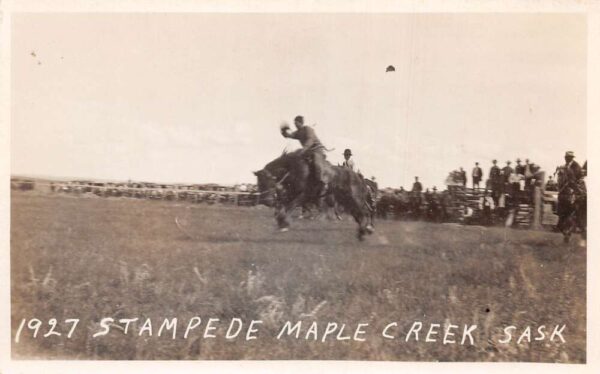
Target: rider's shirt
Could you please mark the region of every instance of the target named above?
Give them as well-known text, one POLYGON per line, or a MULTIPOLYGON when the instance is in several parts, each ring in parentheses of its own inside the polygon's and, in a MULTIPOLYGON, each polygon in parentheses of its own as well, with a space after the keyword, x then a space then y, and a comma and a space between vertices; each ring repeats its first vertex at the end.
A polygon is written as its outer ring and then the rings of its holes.
POLYGON ((285 133, 284 136, 295 139, 299 140, 302 146, 306 150, 321 151, 325 148, 317 137, 315 132, 313 128, 309 126, 303 126, 296 131, 292 133, 285 133))
POLYGON ((288 128, 282 128, 281 133, 285 138, 291 138, 299 140, 303 148, 303 152, 311 156, 310 161, 312 168, 311 173, 315 178, 316 180, 322 184, 328 183, 329 176, 327 172, 330 165, 326 162, 325 148, 317 137, 313 128, 308 126, 303 126, 293 133, 289 133, 288 128))

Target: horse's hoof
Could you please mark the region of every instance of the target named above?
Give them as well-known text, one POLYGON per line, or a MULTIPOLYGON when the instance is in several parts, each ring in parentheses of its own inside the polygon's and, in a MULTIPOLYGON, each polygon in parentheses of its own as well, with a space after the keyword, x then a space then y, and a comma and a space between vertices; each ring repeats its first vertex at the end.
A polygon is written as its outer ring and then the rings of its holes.
POLYGON ((563 238, 563 243, 569 243, 570 239, 570 236, 566 235, 563 238))
POLYGON ((357 237, 359 241, 363 241, 364 239, 365 234, 365 230, 361 229, 359 229, 359 231, 357 233, 357 237))
POLYGON ((367 225, 365 228, 366 232, 369 234, 373 234, 375 230, 373 226, 371 225, 367 225))
POLYGON ((285 227, 281 228, 278 230, 280 233, 288 232, 289 230, 289 228, 285 227))

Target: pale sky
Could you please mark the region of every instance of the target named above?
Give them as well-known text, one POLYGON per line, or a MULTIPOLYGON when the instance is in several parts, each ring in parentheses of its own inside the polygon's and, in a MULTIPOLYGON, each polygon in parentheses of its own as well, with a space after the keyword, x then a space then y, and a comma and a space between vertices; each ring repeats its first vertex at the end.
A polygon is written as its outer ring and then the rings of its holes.
POLYGON ((352 148, 356 164, 366 176, 376 176, 381 186, 409 187, 417 174, 426 186, 442 186, 448 172, 462 165, 469 173, 475 161, 479 161, 486 177, 493 157, 503 166, 506 159, 529 158, 551 172, 562 161, 565 150, 573 150, 581 164, 586 160, 586 16, 553 14, 400 14, 376 15, 324 14, 235 14, 14 14, 12 18, 12 81, 11 174, 166 182, 217 183, 255 182, 252 171, 259 169, 284 150, 299 147, 298 142, 280 137, 279 124, 301 113, 327 147, 336 149, 327 155, 332 164, 341 163, 343 148, 352 148), (390 63, 397 71, 384 73, 390 63))

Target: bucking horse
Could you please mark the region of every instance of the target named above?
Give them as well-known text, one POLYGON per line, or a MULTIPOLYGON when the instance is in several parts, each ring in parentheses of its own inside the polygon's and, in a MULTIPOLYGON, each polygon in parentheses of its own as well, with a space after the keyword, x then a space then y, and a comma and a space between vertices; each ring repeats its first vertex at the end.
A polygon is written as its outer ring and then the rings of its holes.
POLYGON ((276 208, 276 221, 281 231, 285 231, 290 227, 289 216, 296 207, 313 203, 322 208, 324 201, 334 201, 341 205, 346 213, 350 214, 358 224, 358 238, 362 241, 366 233, 370 234, 374 231, 373 224, 377 186, 373 181, 366 180, 359 174, 347 168, 327 163, 324 171, 327 181, 325 192, 319 189, 311 174, 311 163, 301 149, 291 152, 284 152, 281 156, 270 162, 261 170, 254 172, 256 176, 259 195, 259 203, 276 208))

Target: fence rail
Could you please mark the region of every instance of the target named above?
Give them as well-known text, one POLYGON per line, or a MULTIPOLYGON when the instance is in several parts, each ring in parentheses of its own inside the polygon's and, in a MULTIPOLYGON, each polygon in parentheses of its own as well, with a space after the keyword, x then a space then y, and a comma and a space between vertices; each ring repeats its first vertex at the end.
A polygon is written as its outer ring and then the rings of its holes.
POLYGON ((242 191, 228 190, 223 187, 215 187, 215 189, 201 189, 190 186, 150 187, 139 187, 135 186, 98 184, 94 185, 69 182, 44 182, 22 181, 11 181, 11 188, 15 190, 29 190, 45 188, 51 192, 58 193, 89 194, 93 194, 102 197, 124 197, 157 200, 176 200, 181 201, 186 200, 191 202, 226 203, 237 205, 257 205, 259 201, 259 194, 254 191, 242 191))

